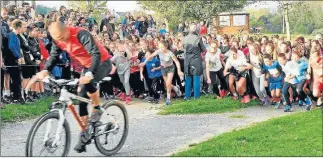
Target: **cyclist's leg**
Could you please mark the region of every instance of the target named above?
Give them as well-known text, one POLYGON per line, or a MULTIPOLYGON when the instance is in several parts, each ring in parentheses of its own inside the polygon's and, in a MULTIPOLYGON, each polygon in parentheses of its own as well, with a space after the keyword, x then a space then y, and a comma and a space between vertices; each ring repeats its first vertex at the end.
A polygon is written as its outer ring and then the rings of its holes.
MULTIPOLYGON (((79 105, 79 114, 82 121, 86 128, 87 126, 88 128, 88 111, 87 107, 88 103, 84 102, 80 102, 79 105)), ((81 86, 81 92, 80 90, 79 96, 85 98, 89 99, 88 94, 87 96, 87 92, 84 85, 81 86)))

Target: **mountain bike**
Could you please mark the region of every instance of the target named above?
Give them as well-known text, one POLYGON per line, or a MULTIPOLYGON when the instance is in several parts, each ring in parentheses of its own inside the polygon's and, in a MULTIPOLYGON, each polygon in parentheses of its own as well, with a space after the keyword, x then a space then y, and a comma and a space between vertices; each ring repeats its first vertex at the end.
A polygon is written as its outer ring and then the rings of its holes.
MULTIPOLYGON (((26 143, 25 153, 27 157, 36 156, 58 156, 63 157, 68 155, 71 145, 71 129, 69 124, 67 121, 67 109, 69 109, 72 115, 76 120, 76 121, 83 132, 86 128, 75 109, 75 105, 73 104, 73 100, 79 100, 91 104, 91 100, 78 96, 70 92, 67 87, 72 86, 72 87, 78 84, 78 79, 68 80, 60 79, 58 80, 48 77, 42 81, 54 86, 62 87, 58 101, 52 103, 50 111, 44 114, 39 118, 36 121, 31 128, 28 135, 26 143), (36 136, 37 131, 41 131, 41 136, 36 136), (34 145, 38 140, 40 144, 36 146, 34 145), (51 130, 56 131, 51 135, 51 130), (62 151, 58 150, 63 145, 62 151), (44 151, 49 153, 42 155, 44 151), (57 124, 54 124, 56 120, 57 124), (35 150, 40 152, 33 151, 35 150)), ((101 154, 108 156, 114 155, 121 149, 125 142, 128 134, 129 125, 128 124, 128 115, 125 107, 120 101, 110 100, 101 105, 100 109, 104 111, 99 122, 93 123, 89 121, 88 129, 90 133, 90 137, 87 143, 91 143, 94 139, 94 144, 101 154), (107 140, 110 137, 116 136, 121 135, 120 139, 116 141, 107 140), (111 114, 116 111, 120 111, 122 117, 117 119, 115 114, 111 114), (116 145, 110 148, 105 148, 105 146, 113 143, 117 141, 116 145), (103 139, 103 143, 101 143, 101 139, 103 139)), ((110 76, 99 81, 98 85, 103 82, 111 80, 110 76)))

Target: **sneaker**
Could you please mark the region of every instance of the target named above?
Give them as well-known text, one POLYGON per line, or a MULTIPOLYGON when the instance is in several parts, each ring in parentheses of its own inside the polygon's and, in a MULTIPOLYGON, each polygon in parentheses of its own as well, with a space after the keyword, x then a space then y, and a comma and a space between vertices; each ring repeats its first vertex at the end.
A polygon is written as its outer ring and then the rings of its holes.
POLYGON ((30 92, 26 93, 25 91, 24 94, 24 98, 26 102, 34 102, 34 101, 30 96, 30 92))
POLYGON ((10 101, 8 100, 4 97, 2 97, 1 100, 2 104, 10 104, 10 101))
POLYGON ((238 100, 238 96, 233 95, 235 96, 231 97, 234 99, 232 100, 238 100))
POLYGON ((121 101, 125 101, 126 96, 125 93, 121 93, 120 95, 120 99, 121 101))
POLYGON ((266 97, 265 98, 265 105, 269 106, 270 104, 270 100, 268 96, 266 97))
POLYGON ((243 103, 245 103, 245 97, 242 97, 240 102, 243 103))
POLYGON ((311 106, 312 104, 312 102, 310 98, 308 96, 305 100, 306 107, 307 106, 311 106))
POLYGON ((32 95, 35 100, 41 99, 40 98, 40 97, 37 93, 33 93, 33 95, 32 95))
POLYGON ((316 107, 317 106, 318 107, 322 106, 323 102, 323 98, 322 97, 318 98, 316 107))
POLYGON ((128 104, 128 106, 131 102, 131 97, 129 96, 127 96, 125 100, 126 104, 128 104))
POLYGON ((280 109, 281 108, 281 104, 282 103, 278 102, 276 103, 274 108, 276 109, 280 109))
POLYGON ((303 106, 303 102, 304 101, 300 100, 299 99, 298 104, 300 107, 303 106))
POLYGON ((220 94, 219 92, 220 96, 220 97, 224 97, 225 95, 225 91, 224 90, 220 90, 220 94))
POLYGON ((3 96, 2 100, 4 104, 6 102, 8 104, 12 103, 13 101, 13 99, 11 97, 7 96, 3 96))
POLYGON ((291 112, 291 106, 290 105, 286 105, 284 111, 285 112, 291 112))
POLYGON ((170 99, 166 99, 166 106, 169 106, 171 103, 170 99))
POLYGON ((90 135, 88 131, 88 129, 86 130, 85 131, 80 133, 79 141, 78 142, 74 148, 74 150, 78 153, 86 152, 86 145, 90 144, 91 142, 90 135))
POLYGON ((93 111, 90 118, 91 122, 99 122, 100 119, 103 113, 104 112, 100 109, 93 109, 93 111))
POLYGON ((262 106, 266 103, 264 98, 260 99, 260 105, 262 106))
POLYGON ((244 103, 249 103, 250 101, 250 96, 249 95, 245 95, 244 98, 244 103))
POLYGON ((177 87, 177 91, 176 92, 175 90, 177 97, 181 97, 182 96, 182 92, 180 91, 180 87, 179 86, 175 86, 177 87))
POLYGON ((24 105, 25 104, 25 100, 23 98, 19 98, 19 99, 13 101, 14 104, 19 104, 24 105))
POLYGON ((257 96, 253 95, 252 98, 253 100, 257 100, 259 98, 257 96))

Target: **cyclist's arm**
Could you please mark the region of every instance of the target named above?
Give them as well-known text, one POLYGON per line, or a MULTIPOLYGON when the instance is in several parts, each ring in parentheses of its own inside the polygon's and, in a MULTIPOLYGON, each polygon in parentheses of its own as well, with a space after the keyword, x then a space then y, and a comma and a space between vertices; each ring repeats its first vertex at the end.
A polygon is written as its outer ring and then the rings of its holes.
POLYGON ((79 41, 84 47, 91 56, 92 58, 91 67, 90 65, 89 71, 94 75, 96 72, 99 66, 101 58, 101 55, 98 48, 97 43, 96 45, 95 41, 92 36, 89 32, 85 30, 81 30, 78 34, 78 39, 79 41))
POLYGON ((51 71, 55 65, 56 65, 59 60, 60 53, 63 51, 56 45, 54 41, 52 43, 51 49, 50 56, 45 65, 44 70, 51 71))

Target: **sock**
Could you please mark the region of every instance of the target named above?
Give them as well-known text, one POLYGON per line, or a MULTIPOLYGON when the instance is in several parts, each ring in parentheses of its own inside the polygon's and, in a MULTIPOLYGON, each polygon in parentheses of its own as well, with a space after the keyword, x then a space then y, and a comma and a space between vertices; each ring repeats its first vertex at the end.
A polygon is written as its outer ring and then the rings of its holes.
POLYGON ((178 92, 178 88, 175 86, 174 85, 172 89, 176 92, 178 92))
POLYGON ((169 93, 167 93, 167 99, 170 99, 171 94, 169 93))
POLYGON ((5 90, 4 93, 5 96, 10 96, 10 90, 5 90))

